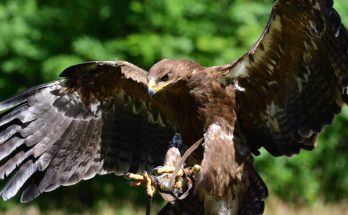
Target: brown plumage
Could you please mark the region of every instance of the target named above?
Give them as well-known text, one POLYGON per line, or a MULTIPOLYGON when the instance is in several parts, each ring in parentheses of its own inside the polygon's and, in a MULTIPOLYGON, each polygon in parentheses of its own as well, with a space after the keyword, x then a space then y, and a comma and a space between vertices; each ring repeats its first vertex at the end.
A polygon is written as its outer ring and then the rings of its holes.
POLYGON ((272 13, 265 30, 251 50, 234 63, 207 68, 187 60, 161 60, 147 72, 127 62, 115 61, 90 62, 70 67, 63 72, 61 80, 32 88, 0 103, 1 116, 0 121, 0 178, 11 176, 1 193, 4 199, 10 199, 25 185, 21 200, 26 203, 42 193, 50 191, 62 185, 70 185, 98 174, 114 173, 124 175, 129 172, 140 173, 163 164, 168 144, 176 131, 180 133, 183 141, 188 147, 203 137, 203 145, 190 156, 185 165, 201 164, 202 169, 194 178, 194 187, 186 198, 169 202, 159 214, 262 214, 264 201, 267 195, 267 188, 254 169, 251 153, 258 154, 259 147, 264 147, 273 155, 292 155, 302 149, 313 150, 318 134, 326 124, 330 124, 334 117, 348 100, 348 34, 330 0, 279 0, 274 4, 272 13))

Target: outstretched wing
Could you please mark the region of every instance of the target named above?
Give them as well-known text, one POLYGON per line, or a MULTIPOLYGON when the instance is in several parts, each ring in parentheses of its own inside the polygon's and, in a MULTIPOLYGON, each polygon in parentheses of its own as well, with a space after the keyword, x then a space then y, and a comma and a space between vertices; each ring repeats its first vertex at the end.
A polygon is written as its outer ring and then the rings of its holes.
POLYGON ((317 135, 326 124, 330 124, 333 120, 335 115, 339 113, 344 103, 348 101, 347 87, 348 83, 348 34, 345 28, 341 23, 340 18, 336 11, 332 8, 333 4, 332 0, 278 0, 275 4, 266 28, 260 38, 249 52, 234 63, 232 68, 226 79, 226 83, 234 83, 238 89, 237 96, 239 122, 250 146, 254 153, 258 153, 257 149, 263 146, 274 155, 289 155, 299 152, 301 148, 309 150, 314 148, 317 135))
POLYGON ((162 164, 168 143, 173 134, 172 129, 164 127, 160 117, 151 107, 150 101, 147 95, 147 72, 127 62, 115 61, 108 62, 91 62, 73 66, 65 70, 62 74, 62 80, 38 86, 14 96, 0 103, 1 114, 0 119, 0 179, 11 176, 7 183, 1 192, 1 196, 6 200, 14 196, 25 185, 21 198, 21 202, 27 202, 35 198, 43 192, 51 191, 62 185, 67 186, 93 177, 97 174, 104 174, 112 172, 121 175, 131 172, 141 172, 162 164))

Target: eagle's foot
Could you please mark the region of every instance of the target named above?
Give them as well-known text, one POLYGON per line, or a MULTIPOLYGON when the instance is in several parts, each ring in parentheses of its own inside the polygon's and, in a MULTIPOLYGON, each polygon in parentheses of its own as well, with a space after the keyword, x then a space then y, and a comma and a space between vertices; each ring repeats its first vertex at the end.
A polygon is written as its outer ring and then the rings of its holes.
POLYGON ((147 172, 143 172, 145 173, 141 175, 139 174, 128 173, 126 176, 127 179, 132 180, 129 184, 131 186, 145 186, 146 188, 146 192, 148 196, 153 197, 154 194, 156 189, 156 182, 153 176, 149 176, 147 172))
POLYGON ((165 167, 167 166, 156 168, 155 171, 156 176, 154 176, 155 179, 157 183, 157 188, 159 192, 173 195, 175 198, 182 199, 186 197, 190 189, 192 188, 193 184, 194 175, 199 172, 201 168, 200 167, 199 165, 195 165, 192 167, 187 167, 183 169, 179 169, 177 173, 175 173, 175 168, 173 167, 165 167))
POLYGON ((153 197, 153 196, 157 189, 159 192, 173 195, 175 198, 182 199, 187 196, 188 192, 193 186, 193 179, 194 175, 200 171, 200 165, 195 165, 192 167, 187 167, 183 169, 179 169, 179 171, 175 174, 175 168, 167 166, 155 168, 152 172, 154 173, 150 175, 146 172, 143 174, 138 174, 128 173, 125 177, 129 180, 133 180, 128 184, 131 186, 146 186, 146 192, 149 197, 153 197))
MULTIPOLYGON (((154 171, 151 171, 155 173, 153 174, 159 175, 166 174, 170 174, 174 173, 175 169, 175 167, 169 166, 162 166, 158 167, 152 170, 154 171)), ((178 176, 182 176, 183 174, 183 169, 180 169, 178 173, 178 176)))
POLYGON ((193 176, 195 174, 199 173, 201 170, 201 166, 197 164, 193 165, 195 166, 185 168, 185 174, 187 174, 193 176))

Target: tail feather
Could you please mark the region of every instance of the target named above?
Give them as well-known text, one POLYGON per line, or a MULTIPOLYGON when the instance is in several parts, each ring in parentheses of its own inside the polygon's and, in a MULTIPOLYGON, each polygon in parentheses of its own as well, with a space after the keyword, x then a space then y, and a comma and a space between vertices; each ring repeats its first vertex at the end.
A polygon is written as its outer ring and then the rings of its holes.
POLYGON ((251 212, 256 215, 259 214, 263 214, 264 209, 265 205, 264 201, 268 195, 268 189, 266 185, 262 179, 255 170, 252 172, 253 176, 249 177, 250 179, 250 185, 248 188, 248 193, 249 199, 252 201, 248 201, 247 204, 246 208, 249 208, 249 211, 244 214, 248 214, 251 212))

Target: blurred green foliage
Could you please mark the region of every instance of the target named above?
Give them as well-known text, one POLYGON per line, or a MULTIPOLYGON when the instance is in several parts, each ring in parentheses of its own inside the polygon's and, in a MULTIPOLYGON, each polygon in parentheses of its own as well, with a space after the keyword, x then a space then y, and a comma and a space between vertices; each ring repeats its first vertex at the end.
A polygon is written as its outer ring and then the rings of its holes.
MULTIPOLYGON (((207 66, 231 62, 248 50, 262 32, 271 10, 272 0, 132 0, 126 1, 116 0, 60 0, 1 0, 0 8, 0 97, 4 98, 18 91, 33 85, 55 79, 62 70, 70 65, 90 60, 109 60, 120 59, 129 61, 147 69, 155 62, 163 58, 188 58, 207 66)), ((338 201, 348 198, 348 131, 348 111, 346 108, 334 124, 321 135, 317 149, 312 152, 303 152, 298 156, 287 158, 272 158, 267 152, 255 158, 257 167, 270 189, 271 193, 291 202, 312 203, 319 199, 327 201, 338 201)), ((41 208, 52 207, 64 207, 74 211, 83 208, 97 208, 108 202, 122 203, 125 197, 144 206, 144 192, 139 189, 129 189, 122 179, 117 179, 113 176, 104 176, 87 182, 83 182, 76 186, 61 188, 52 193, 43 195, 36 201, 41 208)), ((348 26, 348 4, 343 0, 336 0, 335 6, 340 12, 343 21, 348 26)), ((16 206, 17 200, 4 203, 0 201, 0 209, 16 206)))

